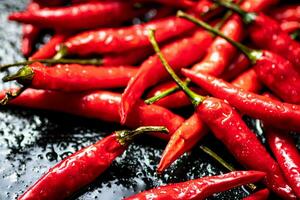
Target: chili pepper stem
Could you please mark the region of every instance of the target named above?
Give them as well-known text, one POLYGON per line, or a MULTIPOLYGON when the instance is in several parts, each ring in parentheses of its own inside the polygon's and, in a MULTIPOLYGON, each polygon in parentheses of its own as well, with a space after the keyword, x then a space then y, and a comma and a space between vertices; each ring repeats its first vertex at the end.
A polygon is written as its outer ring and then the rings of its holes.
MULTIPOLYGON (((236 170, 232 165, 227 162, 212 150, 209 148, 203 145, 202 146, 201 144, 200 149, 213 158, 223 166, 230 171, 234 171, 236 170)), ((256 188, 257 187, 253 184, 249 184, 247 185, 253 192, 256 188)))
POLYGON ((54 55, 53 59, 56 60, 57 60, 61 59, 67 55, 67 47, 63 45, 60 45, 59 49, 56 54, 57 55, 54 55))
POLYGON ((149 31, 149 39, 157 55, 161 61, 162 65, 164 66, 167 71, 178 85, 187 95, 190 99, 192 103, 195 107, 202 103, 205 99, 205 97, 197 94, 188 88, 187 84, 184 83, 176 74, 162 54, 157 42, 155 38, 155 30, 151 29, 149 31))
POLYGON ((262 51, 249 48, 246 46, 233 40, 225 35, 219 31, 215 29, 206 23, 186 13, 182 11, 178 11, 177 14, 177 16, 188 20, 196 24, 210 32, 214 33, 214 34, 219 36, 223 38, 229 42, 231 44, 244 53, 252 63, 253 64, 255 64, 258 59, 262 56, 262 51))
MULTIPOLYGON (((147 104, 152 104, 161 99, 171 94, 180 90, 180 87, 178 86, 174 86, 176 87, 173 87, 164 91, 159 94, 149 98, 144 101, 147 104)), ((184 81, 184 85, 185 83, 187 87, 190 83, 190 80, 188 79, 187 79, 184 81)))
POLYGON ((25 84, 31 81, 34 75, 34 73, 32 69, 27 65, 28 66, 25 66, 18 70, 18 72, 16 74, 5 76, 3 79, 4 82, 13 81, 11 80, 16 80, 21 83, 24 84, 25 84))
POLYGON ((38 60, 40 59, 29 61, 19 62, 11 64, 1 65, 0 67, 0 71, 3 71, 11 67, 17 66, 28 65, 29 65, 35 62, 39 62, 47 64, 73 64, 90 65, 102 65, 102 59, 98 59, 94 58, 96 59, 57 59, 59 60, 51 59, 46 59, 38 60))
POLYGON ((4 98, 0 100, 0 104, 2 105, 6 105, 7 103, 21 94, 27 87, 21 87, 21 88, 14 92, 6 92, 6 94, 4 98))
POLYGON ((224 0, 226 1, 222 0, 214 0, 215 3, 222 6, 227 8, 237 13, 241 16, 242 16, 243 20, 245 24, 251 24, 255 19, 256 18, 257 14, 253 12, 246 12, 241 9, 240 8, 239 6, 231 2, 224 0))
POLYGON ((149 132, 158 132, 167 133, 169 132, 167 128, 162 126, 143 126, 145 127, 140 127, 134 130, 126 130, 116 131, 117 140, 118 140, 120 144, 125 145, 126 145, 132 141, 135 137, 141 134, 149 132))

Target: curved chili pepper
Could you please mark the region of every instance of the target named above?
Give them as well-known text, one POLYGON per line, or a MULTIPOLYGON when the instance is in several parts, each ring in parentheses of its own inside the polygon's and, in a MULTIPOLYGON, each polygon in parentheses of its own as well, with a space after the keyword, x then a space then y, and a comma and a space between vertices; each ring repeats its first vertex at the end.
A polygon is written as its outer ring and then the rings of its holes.
POLYGON ((266 49, 278 54, 287 59, 296 66, 300 72, 300 43, 297 42, 290 37, 289 34, 282 30, 279 23, 275 20, 267 16, 262 13, 248 13, 242 10, 234 4, 230 3, 226 1, 216 1, 220 4, 237 12, 242 16, 245 23, 249 25, 249 35, 254 44, 260 48, 266 49))
POLYGON ((277 161, 285 176, 288 182, 298 197, 299 199, 300 197, 300 156, 295 144, 293 140, 288 134, 270 127, 271 126, 267 126, 265 130, 266 130, 266 134, 268 143, 269 144, 272 151, 275 156, 277 161))
POLYGON ((60 30, 80 30, 85 29, 96 28, 101 26, 105 26, 128 20, 129 19, 136 15, 136 11, 134 9, 132 5, 124 2, 114 1, 107 2, 90 2, 82 4, 72 5, 67 7, 51 8, 45 8, 37 10, 33 12, 17 12, 10 15, 8 19, 24 23, 27 23, 42 27, 52 28, 60 30))
POLYGON ((190 15, 188 15, 182 12, 179 12, 178 15, 189 20, 190 20, 209 31, 224 38, 233 45, 235 46, 245 54, 252 63, 255 70, 260 80, 272 90, 276 94, 286 101, 289 102, 296 103, 300 102, 300 72, 296 70, 294 66, 290 62, 284 58, 276 54, 266 50, 254 50, 234 41, 210 26, 204 22, 197 19, 190 15))
MULTIPOLYGON (((121 95, 117 93, 102 91, 96 91, 81 93, 66 93, 53 91, 29 89, 26 89, 22 94, 8 103, 8 105, 12 105, 25 107, 35 109, 51 110, 55 111, 68 113, 84 117, 97 119, 109 122, 119 122, 120 120, 118 112, 118 108, 121 100, 121 95)), ((135 128, 139 126, 166 126, 171 134, 173 134, 183 122, 183 118, 162 107, 154 105, 146 105, 142 102, 139 102, 138 105, 133 108, 133 112, 129 116, 128 120, 125 125, 132 128, 135 128)), ((169 139, 170 135, 165 135, 159 134, 157 136, 163 139, 169 139)), ((7 91, 0 91, 0 98, 4 97, 7 91)))
MULTIPOLYGON (((219 75, 229 63, 231 61, 232 55, 228 57, 227 53, 232 54, 236 51, 231 44, 220 38, 213 42, 214 46, 206 58, 198 64, 194 65, 193 69, 204 72, 219 75)), ((234 16, 224 25, 223 30, 226 35, 226 32, 233 37, 241 37, 242 33, 238 30, 243 28, 240 20, 237 16, 234 16)), ((259 11, 268 7, 278 1, 274 0, 261 0, 257 1, 247 0, 241 5, 245 10, 254 11, 259 11)), ((174 87, 167 90, 154 97, 150 98, 145 101, 148 105, 166 96, 175 92, 180 88, 174 87)), ((172 95, 172 102, 174 102, 176 96, 182 97, 184 93, 180 92, 176 95, 172 95)), ((163 100, 164 102, 168 102, 167 100, 163 100)), ((183 103, 187 103, 184 100, 183 103)))
POLYGON ((67 37, 67 34, 61 33, 63 34, 57 33, 44 45, 36 52, 29 58, 29 60, 44 59, 52 58, 56 53, 56 48, 63 42, 64 42, 67 37))
MULTIPOLYGON (((21 200, 44 199, 44 200, 65 199, 84 186, 85 186, 92 182, 110 166, 112 162, 126 150, 127 146, 136 136, 146 132, 167 132, 167 129, 163 127, 141 127, 132 131, 125 130, 121 131, 117 131, 93 144, 80 150, 64 159, 53 167, 47 172, 32 186, 22 195, 17 199, 21 200)), ((251 177, 255 177, 254 173, 251 177)), ((258 177, 260 174, 256 174, 258 177)))
POLYGON ((245 198, 242 199, 244 200, 267 200, 269 195, 269 191, 268 189, 265 189, 261 190, 252 194, 245 198))
POLYGON ((277 20, 282 21, 296 21, 300 22, 300 5, 294 4, 296 5, 291 5, 281 6, 277 8, 270 10, 269 14, 274 18, 277 20))
MULTIPOLYGON (((21 50, 22 54, 26 57, 30 55, 32 52, 33 47, 36 40, 39 34, 40 30, 39 28, 30 24, 26 24, 22 25, 22 35, 21 50)), ((40 5, 38 3, 34 2, 30 2, 27 8, 27 12, 29 12, 40 9, 40 5)))
POLYGON ((264 147, 257 138, 255 134, 250 130, 235 109, 223 101, 212 97, 206 97, 198 95, 189 89, 180 79, 175 73, 164 57, 155 39, 153 29, 150 33, 150 41, 151 41, 155 51, 159 57, 165 68, 174 80, 187 95, 195 107, 195 109, 200 118, 207 124, 217 138, 222 141, 227 148, 241 164, 248 168, 262 171, 267 173, 265 181, 266 185, 284 199, 296 199, 296 197, 293 193, 292 189, 287 185, 281 172, 279 167, 275 161, 268 153, 264 147))
MULTIPOLYGON (((166 72, 163 67, 157 55, 155 55, 144 61, 135 77, 131 79, 122 96, 120 108, 121 123, 125 122, 128 114, 133 105, 135 104, 136 100, 140 98, 145 90, 151 86, 153 86, 164 78, 168 77, 166 72)), ((178 70, 184 66, 188 66, 192 64, 203 56, 207 48, 211 43, 213 39, 210 34, 203 30, 199 30, 194 32, 192 36, 183 38, 165 46, 162 50, 175 70, 178 70), (180 56, 182 55, 187 55, 184 57, 180 56)))
POLYGON ((241 74, 237 77, 231 83, 232 85, 242 89, 245 91, 256 93, 258 93, 262 88, 263 87, 262 84, 259 79, 256 73, 253 69, 250 69, 241 74))
POLYGON ((135 195, 124 199, 127 200, 167 200, 202 200, 207 198, 215 193, 225 191, 235 187, 258 181, 262 179, 266 174, 262 172, 252 171, 236 171, 225 174, 216 176, 209 176, 205 177, 180 183, 170 184, 165 186, 161 186, 135 195))
POLYGON ((57 65, 53 67, 47 67, 41 63, 37 62, 21 68, 16 74, 7 76, 2 79, 6 82, 8 81, 17 80, 21 84, 25 86, 37 89, 54 90, 58 90, 67 92, 82 91, 100 89, 107 89, 125 87, 131 78, 137 73, 138 69, 134 67, 128 67, 124 66, 116 67, 104 67, 90 66, 86 66, 75 64, 57 65))

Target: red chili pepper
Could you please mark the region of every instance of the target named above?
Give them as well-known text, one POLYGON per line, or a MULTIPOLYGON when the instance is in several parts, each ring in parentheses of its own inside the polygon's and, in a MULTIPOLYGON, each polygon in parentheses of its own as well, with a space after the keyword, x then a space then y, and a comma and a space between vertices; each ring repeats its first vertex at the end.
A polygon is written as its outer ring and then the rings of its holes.
MULTIPOLYGON (((118 112, 118 108, 121 100, 121 95, 117 93, 102 91, 96 91, 81 93, 66 93, 53 91, 29 89, 26 89, 22 94, 8 103, 9 105, 13 105, 36 109, 50 110, 68 113, 84 117, 93 118, 109 122, 119 122, 120 120, 118 112)), ((131 109, 134 111, 130 113, 128 120, 125 125, 132 128, 135 128, 139 126, 166 126, 171 134, 173 134, 183 122, 183 118, 162 107, 154 105, 145 105, 142 101, 138 105, 131 109)), ((159 134, 158 137, 168 140, 170 135, 165 135, 159 134)), ((4 97, 7 91, 1 91, 0 98, 4 97)))
MULTIPOLYGON (((213 46, 209 49, 211 50, 208 54, 206 58, 202 60, 199 64, 194 65, 193 70, 205 72, 210 74, 214 74, 219 75, 229 63, 231 61, 232 55, 235 51, 231 44, 220 38, 213 42, 213 46)), ((233 16, 223 28, 224 32, 229 34, 234 38, 239 38, 242 34, 240 29, 242 29, 242 25, 240 20, 237 16, 233 16)), ((262 0, 256 1, 247 0, 241 5, 245 10, 254 11, 259 11, 268 7, 278 1, 274 0, 262 0)), ((149 104, 153 103, 158 100, 177 91, 179 87, 171 88, 152 98, 147 99, 145 102, 149 104)), ((168 98, 172 101, 169 102, 177 102, 176 105, 180 105, 180 101, 176 101, 176 97, 180 98, 184 104, 185 105, 187 101, 183 96, 184 96, 182 92, 177 93, 179 94, 175 94, 168 98)), ((170 101, 166 100, 160 101, 165 103, 170 101)), ((167 106, 163 104, 159 105, 167 106)))
POLYGON ((269 191, 268 189, 264 189, 262 190, 261 190, 257 192, 252 194, 245 198, 242 199, 244 200, 267 200, 269 195, 269 191))
POLYGON ((267 173, 265 181, 266 185, 284 199, 296 199, 296 197, 293 193, 292 189, 287 185, 281 172, 279 167, 275 161, 268 153, 264 147, 257 138, 255 134, 250 130, 235 109, 223 101, 212 97, 206 97, 198 95, 189 89, 180 79, 175 73, 162 54, 155 39, 153 29, 150 33, 150 40, 164 67, 183 91, 187 94, 195 108, 198 115, 207 125, 218 139, 222 141, 227 148, 241 164, 247 168, 262 171, 267 173))
POLYGON ((49 42, 44 45, 36 52, 29 58, 29 60, 44 59, 52 58, 56 53, 56 50, 58 46, 59 45, 63 42, 64 42, 67 37, 67 34, 63 33, 57 33, 51 38, 49 42))
MULTIPOLYGON (((236 53, 236 51, 235 47, 230 44, 225 40, 223 38, 217 37, 211 45, 204 59, 199 63, 196 64, 191 68, 196 71, 204 72, 217 76, 219 76, 229 64, 236 53)), ((228 20, 222 28, 221 31, 223 33, 234 40, 240 41, 242 39, 243 35, 243 28, 241 19, 237 16, 233 16, 228 20)))
POLYGON ((189 0, 134 0, 137 2, 149 2, 153 3, 153 1, 169 6, 183 8, 188 8, 194 6, 195 6, 196 2, 189 0))
POLYGON ((288 134, 281 131, 273 128, 267 127, 266 129, 266 133, 267 139, 272 151, 275 156, 277 161, 283 172, 288 182, 292 188, 295 193, 297 194, 298 198, 300 198, 300 156, 295 144, 293 140, 288 134))
MULTIPOLYGON (((131 79, 123 94, 121 103, 120 108, 121 123, 124 123, 130 110, 133 106, 135 104, 136 100, 140 98, 145 90, 159 82, 163 79, 168 77, 166 72, 162 66, 158 57, 155 55, 152 56, 143 63, 135 77, 131 79)), ((188 66, 192 64, 203 56, 207 48, 211 43, 213 39, 210 34, 203 30, 199 30, 194 32, 192 36, 183 38, 176 41, 168 45, 164 46, 163 50, 162 50, 175 70, 177 71, 184 66, 188 66), (187 55, 184 57, 180 56, 182 55, 187 55)))
POLYGON ((249 67, 250 67, 250 62, 244 54, 241 53, 237 56, 236 56, 229 66, 225 69, 221 76, 221 78, 228 81, 233 79, 237 77, 239 75, 249 67))
POLYGON ((182 34, 194 28, 194 25, 181 19, 172 16, 164 19, 160 19, 148 22, 148 23, 121 28, 104 29, 89 31, 84 32, 77 35, 68 39, 65 43, 67 50, 67 54, 76 54, 80 55, 99 54, 115 52, 122 52, 131 50, 137 48, 146 47, 150 45, 147 36, 147 30, 151 28, 159 29, 158 34, 159 43, 182 34))
MULTIPOLYGON (((203 124, 197 113, 195 113, 181 125, 171 137, 161 157, 160 162, 156 170, 161 173, 173 163, 177 159, 186 152, 190 150, 201 138, 207 134, 207 128, 203 124)), ((233 80, 232 84, 246 91, 255 92, 259 92, 262 87, 260 83, 254 70, 250 69, 238 77, 234 80, 233 80)), ((187 101, 190 99, 184 94, 185 99, 183 100, 187 101)), ((167 99, 170 100, 170 98, 165 98, 161 100, 167 99)), ((178 92, 174 94, 179 94, 178 92)))
MULTIPOLYGON (((225 98, 233 105, 242 111, 256 118, 260 118, 272 123, 276 126, 281 126, 281 128, 296 130, 300 130, 299 120, 300 107, 296 105, 275 101, 271 101, 267 98, 251 93, 241 91, 237 88, 233 87, 224 81, 220 80, 208 75, 204 75, 200 73, 197 76, 190 71, 184 69, 184 74, 190 78, 192 77, 195 82, 197 78, 197 84, 210 93, 220 98, 225 98), (217 90, 222 93, 217 94, 217 90), (283 108, 286 112, 281 112, 283 108), (258 109, 251 109, 255 107, 258 109), (227 88, 233 88, 230 90, 227 88)), ((286 91, 274 91, 278 94, 286 94, 287 96, 280 95, 283 99, 292 101, 298 97, 300 88, 296 83, 291 83, 294 81, 299 83, 299 81, 293 77, 299 77, 300 75, 296 74, 291 74, 293 65, 288 61, 278 55, 265 50, 260 51, 250 49, 243 45, 232 40, 207 24, 191 16, 181 12, 179 15, 196 23, 200 26, 224 38, 241 50, 251 61, 255 65, 254 68, 258 76, 263 83, 270 83, 270 75, 257 72, 258 70, 273 69, 273 76, 275 73, 277 78, 280 74, 286 78, 292 78, 289 80, 278 79, 276 83, 273 81, 273 85, 267 85, 272 89, 285 89, 281 86, 280 88, 280 81, 290 84, 292 85, 286 85, 290 90, 288 94, 286 91), (268 80, 264 80, 267 76, 268 80)))
POLYGON ((115 88, 126 87, 126 86, 130 79, 132 77, 137 73, 138 69, 134 67, 121 66, 117 67, 108 67, 86 66, 75 64, 63 64, 57 65, 53 67, 48 67, 38 62, 34 63, 21 68, 16 74, 7 76, 3 78, 4 81, 8 81, 17 80, 21 84, 27 87, 38 89, 52 90, 56 90, 68 92, 83 91, 99 89, 110 89, 115 88))
MULTIPOLYGON (((39 34, 40 30, 39 28, 30 24, 26 24, 22 25, 22 37, 21 50, 22 54, 26 57, 30 55, 32 53, 32 49, 37 38, 39 34)), ((30 2, 27 8, 27 12, 29 12, 40 9, 40 5, 38 3, 34 2, 30 2)))
POLYGON ((282 21, 296 21, 300 22, 300 5, 294 4, 296 5, 291 5, 281 6, 277 8, 270 10, 270 15, 277 20, 282 21))
MULTIPOLYGON (((132 131, 125 130, 121 131, 116 131, 110 135, 101 140, 96 143, 84 148, 69 156, 54 166, 46 173, 32 186, 22 195, 17 199, 21 200, 44 199, 44 200, 65 199, 84 186, 88 185, 107 169, 115 159, 115 158, 119 156, 126 150, 127 146, 136 136, 146 132, 167 132, 167 129, 163 127, 141 127, 132 131)), ((259 177, 260 173, 256 173, 251 176, 249 175, 249 179, 252 177, 259 177)))
POLYGON ((180 183, 170 184, 165 186, 161 186, 135 195, 124 199, 127 200, 187 200, 200 200, 205 199, 210 196, 216 193, 225 191, 235 187, 258 181, 262 179, 265 175, 265 173, 254 171, 236 171, 225 174, 216 176, 209 176, 205 177, 180 183))
POLYGON ((60 30, 77 30, 95 28, 102 26, 106 26, 131 19, 134 15, 135 17, 137 11, 134 10, 133 5, 128 3, 115 1, 110 1, 108 2, 92 2, 65 7, 53 8, 45 8, 37 10, 33 12, 17 12, 10 15, 9 19, 23 23, 27 23, 42 27, 52 28, 60 30))
POLYGON ((242 16, 245 23, 249 25, 249 35, 254 44, 260 48, 266 49, 278 54, 287 59, 296 66, 300 72, 300 43, 297 42, 290 37, 289 34, 282 30, 279 23, 275 20, 267 16, 262 13, 248 13, 242 10, 234 4, 224 1, 218 1, 218 3, 237 12, 242 16))

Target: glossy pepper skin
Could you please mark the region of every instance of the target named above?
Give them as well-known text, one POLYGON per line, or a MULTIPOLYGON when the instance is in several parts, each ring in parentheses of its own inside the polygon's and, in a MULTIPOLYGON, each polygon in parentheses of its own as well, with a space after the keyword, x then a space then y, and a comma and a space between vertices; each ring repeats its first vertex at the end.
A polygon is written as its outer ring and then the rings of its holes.
POLYGON ((252 194, 245 198, 242 199, 244 200, 267 200, 269 195, 269 191, 268 189, 265 189, 261 190, 252 194))
MULTIPOLYGON (((115 88, 126 87, 126 86, 130 79, 132 77, 136 74, 138 69, 134 67, 123 66, 115 67, 109 67, 85 66, 77 64, 60 64, 52 67, 48 67, 38 62, 32 64, 22 68, 16 73, 21 75, 19 76, 25 75, 21 78, 15 78, 19 83, 36 89, 55 90, 67 92, 83 91, 99 89, 110 89, 115 88), (27 73, 27 75, 23 74, 27 73)), ((9 77, 3 79, 5 80, 13 80, 13 75, 9 77)))
POLYGON ((47 59, 51 58, 56 54, 56 50, 59 45, 63 42, 64 42, 67 37, 67 34, 62 33, 58 33, 53 36, 52 37, 49 41, 34 53, 29 59, 30 60, 43 59, 47 59))
POLYGON ((262 179, 266 174, 262 172, 252 171, 235 171, 223 175, 213 176, 209 176, 201 178, 180 183, 171 184, 164 186, 159 187, 146 191, 125 199, 126 200, 173 200, 200 200, 205 199, 215 193, 225 191, 232 188, 257 181, 262 179))
POLYGON ((269 125, 266 129, 266 134, 268 143, 276 159, 286 178, 286 179, 299 199, 300 197, 300 157, 298 149, 297 150, 296 145, 293 140, 288 134, 289 133, 284 133, 283 131, 272 128, 269 125))
POLYGON ((234 79, 231 83, 232 85, 242 89, 245 91, 251 92, 254 93, 258 93, 263 87, 263 86, 256 73, 253 69, 250 68, 250 69, 244 72, 234 79))
POLYGON ((79 189, 95 180, 98 176, 110 166, 112 162, 126 150, 128 144, 131 143, 135 136, 144 132, 157 131, 168 131, 163 127, 141 127, 132 131, 117 131, 93 144, 80 150, 64 159, 53 167, 22 195, 17 199, 22 200, 26 200, 41 199, 46 200, 61 199, 65 199, 70 196, 79 189))
POLYGON ((248 169, 263 171, 267 174, 265 181, 265 184, 273 191, 281 197, 285 199, 296 199, 291 188, 286 183, 278 165, 275 161, 269 154, 253 132, 249 129, 238 113, 230 105, 219 99, 208 97, 195 109, 201 118, 213 132, 217 139, 221 141, 232 154, 238 162, 248 169))
MULTIPOLYGON (((26 57, 30 56, 31 53, 35 42, 40 32, 40 29, 37 27, 30 24, 25 24, 23 25, 22 26, 22 35, 21 50, 22 54, 26 57)), ((40 5, 34 1, 32 2, 30 2, 27 8, 27 12, 29 12, 40 9, 40 5)))
POLYGON ((175 37, 193 29, 195 26, 191 23, 173 16, 165 18, 152 21, 143 24, 130 26, 131 27, 118 28, 102 29, 83 32, 68 39, 64 44, 67 48, 68 54, 74 54, 82 56, 84 55, 95 54, 111 53, 122 52, 132 50, 138 48, 150 46, 147 36, 147 31, 149 28, 153 28, 157 29, 158 41, 161 42, 175 37))
POLYGON ((120 144, 117 139, 115 133, 73 154, 54 166, 41 178, 30 188, 21 196, 17 199, 22 200, 26 200, 41 199, 45 200, 62 199, 66 198, 84 186, 90 183, 106 170, 116 158, 120 155, 126 150, 126 146, 120 144))
MULTIPOLYGON (((35 109, 49 110, 68 113, 84 117, 97 119, 108 122, 114 122, 118 123, 120 120, 118 110, 121 99, 121 95, 117 93, 102 91, 93 91, 82 93, 69 93, 52 91, 31 89, 26 89, 21 95, 9 102, 9 105, 13 105, 35 109)), ((133 112, 130 113, 129 118, 125 125, 131 128, 135 128, 141 126, 164 126, 168 128, 170 134, 158 134, 157 137, 168 140, 171 134, 175 132, 184 120, 183 118, 162 107, 154 105, 146 105, 142 102, 139 102, 137 106, 133 108, 133 112)), ((7 91, 1 91, 0 98, 3 98, 7 91)))
POLYGON ((255 71, 261 82, 263 82, 269 89, 286 102, 291 103, 300 104, 300 71, 296 69, 294 65, 290 62, 282 57, 269 51, 263 51, 262 55, 257 61, 255 65, 253 66, 255 71))
MULTIPOLYGON (((210 46, 208 51, 205 57, 198 63, 192 66, 193 71, 198 71, 207 73, 211 74, 215 76, 219 76, 230 63, 237 51, 234 47, 225 40, 223 38, 217 37, 210 46)), ((236 41, 240 41, 242 38, 244 33, 242 20, 236 15, 230 18, 221 29, 222 33, 236 41)))
MULTIPOLYGON (((122 95, 122 99, 120 109, 121 123, 124 123, 131 108, 135 103, 142 95, 147 88, 154 85, 159 82, 163 79, 168 77, 167 73, 163 67, 157 55, 153 55, 144 61, 135 77, 131 79, 122 95)), ((163 47, 162 51, 175 71, 177 71, 184 66, 188 66, 192 64, 203 56, 207 48, 211 43, 213 39, 210 34, 203 30, 199 30, 194 32, 192 36, 183 38, 176 41, 163 47), (180 55, 186 55, 183 57, 180 55)))
POLYGON ((298 30, 300 30, 300 20, 299 22, 297 21, 288 21, 286 22, 282 22, 280 25, 281 29, 286 32, 290 34, 298 30))
POLYGON ((231 63, 224 71, 220 77, 225 80, 228 81, 230 81, 235 78, 243 72, 248 68, 250 67, 250 62, 244 54, 240 53, 235 57, 231 63))
POLYGON ((183 74, 189 78, 200 87, 205 90, 209 93, 216 97, 227 100, 231 105, 235 107, 239 110, 248 115, 254 118, 261 119, 274 126, 282 129, 300 131, 300 126, 299 122, 300 120, 300 107, 297 105, 285 103, 278 101, 253 93, 242 90, 240 88, 233 86, 233 85, 222 80, 209 75, 200 73, 196 74, 192 71, 184 69, 182 70, 183 74))
POLYGON ((66 7, 50 8, 45 8, 37 10, 33 12, 17 12, 10 15, 9 19, 23 23, 27 23, 35 25, 41 27, 52 28, 60 30, 78 30, 95 28, 103 26, 108 26, 117 22, 121 22, 129 19, 134 15, 135 11, 132 5, 124 2, 114 1, 107 2, 90 2, 82 4, 74 5, 66 7))

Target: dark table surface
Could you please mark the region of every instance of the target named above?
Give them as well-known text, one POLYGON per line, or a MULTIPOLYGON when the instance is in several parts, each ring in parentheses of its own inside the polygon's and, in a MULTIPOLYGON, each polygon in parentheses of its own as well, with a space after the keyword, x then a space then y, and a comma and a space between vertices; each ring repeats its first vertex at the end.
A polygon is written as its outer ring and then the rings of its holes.
MULTIPOLYGON (((67 156, 83 147, 95 142, 114 130, 123 128, 116 124, 110 124, 96 120, 86 119, 61 113, 34 110, 12 107, 1 107, 0 116, 0 199, 14 199, 33 183, 52 166, 67 156)), ((154 172, 166 143, 147 136, 140 138, 120 157, 115 161, 111 167, 89 186, 83 189, 70 199, 120 199, 149 188, 169 183, 183 181, 210 175, 215 175, 228 172, 198 148, 180 158, 165 174, 159 175, 154 172)), ((27 0, 1 0, 0 5, 0 63, 9 63, 24 60, 20 52, 21 25, 7 21, 7 16, 10 12, 24 9, 27 0)), ((232 158, 221 144, 211 136, 204 138, 203 143, 215 150, 227 160, 233 163, 238 169, 242 169, 232 158)), ((233 190, 215 195, 208 199, 240 199, 249 193, 245 188, 241 187, 233 190)), ((250 126, 264 142, 258 120, 245 119, 250 126)), ((2 83, 0 88, 10 86, 2 83)), ((43 40, 50 38, 46 35, 43 40)), ((186 115, 189 111, 183 111, 186 115)))

